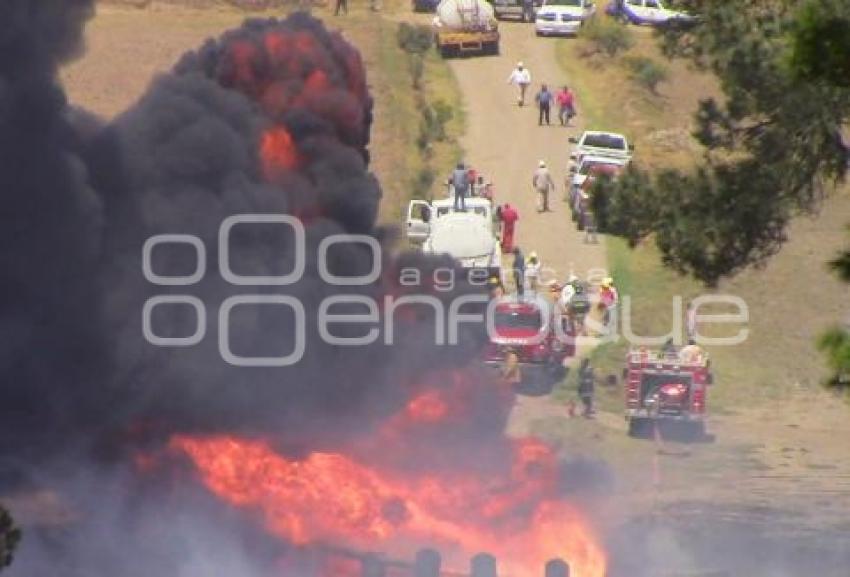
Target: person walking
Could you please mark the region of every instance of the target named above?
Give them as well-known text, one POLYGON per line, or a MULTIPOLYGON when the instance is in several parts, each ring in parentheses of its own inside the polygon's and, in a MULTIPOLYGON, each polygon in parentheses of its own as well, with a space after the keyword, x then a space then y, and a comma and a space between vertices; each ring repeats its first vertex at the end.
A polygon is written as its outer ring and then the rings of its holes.
POLYGON ((459 162, 451 177, 451 184, 454 190, 454 209, 457 211, 466 211, 466 205, 465 201, 469 186, 468 176, 468 172, 465 168, 463 162, 459 162))
POLYGON ((336 3, 334 15, 338 17, 342 10, 347 16, 348 12, 347 5, 347 0, 336 0, 336 3))
POLYGON ((544 119, 547 125, 550 125, 550 111, 552 102, 554 98, 552 94, 548 89, 547 84, 542 84, 540 90, 535 97, 539 112, 538 124, 542 126, 544 119))
POLYGON ((595 384, 595 377, 594 370, 590 364, 590 360, 586 358, 582 360, 578 373, 578 394, 584 408, 583 413, 583 417, 590 418, 594 414, 593 403, 595 384))
POLYGON ((531 82, 531 75, 529 70, 525 68, 523 62, 518 62, 517 67, 513 70, 508 79, 508 84, 513 84, 517 86, 519 91, 517 102, 520 107, 524 106, 527 89, 531 82))
POLYGON ((575 96, 566 84, 556 96, 556 100, 559 110, 558 115, 561 126, 570 126, 571 119, 576 115, 575 106, 575 96))
POLYGON ((610 320, 611 312, 617 305, 619 301, 619 294, 613 283, 613 279, 607 276, 600 285, 599 294, 599 298, 598 309, 602 318, 603 324, 608 327, 610 320))
POLYGON ((521 250, 518 246, 513 249, 514 260, 513 265, 513 274, 517 295, 521 297, 524 295, 525 260, 521 250))
POLYGON ((501 210, 502 232, 502 253, 511 253, 514 249, 514 235, 516 222, 520 219, 518 213, 514 207, 507 202, 501 210))
POLYGON ((554 181, 544 160, 540 160, 538 164, 538 169, 534 172, 532 184, 538 196, 537 209, 538 212, 546 212, 550 210, 548 200, 550 190, 554 190, 555 186, 554 181))

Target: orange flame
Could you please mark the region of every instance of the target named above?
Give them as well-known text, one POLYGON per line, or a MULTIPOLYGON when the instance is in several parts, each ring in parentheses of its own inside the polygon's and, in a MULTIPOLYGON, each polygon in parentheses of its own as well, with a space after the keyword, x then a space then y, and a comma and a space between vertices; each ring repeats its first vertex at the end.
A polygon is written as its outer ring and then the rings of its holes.
POLYGON ((373 469, 347 456, 334 453, 313 453, 300 460, 290 460, 274 452, 265 442, 223 436, 208 438, 178 436, 172 439, 171 448, 189 454, 210 490, 231 504, 258 510, 270 531, 295 544, 330 542, 373 550, 380 547, 399 555, 410 555, 418 543, 438 544, 456 564, 484 549, 496 555, 503 570, 515 577, 539 576, 546 561, 557 556, 569 561, 574 577, 605 577, 606 558, 591 528, 577 510, 549 495, 554 457, 544 444, 529 439, 515 445, 515 463, 508 479, 485 479, 449 473, 408 479, 397 473, 373 469))
POLYGON ((260 148, 264 174, 267 180, 273 181, 281 172, 297 168, 301 160, 295 143, 289 132, 283 127, 277 126, 268 130, 263 134, 260 148))

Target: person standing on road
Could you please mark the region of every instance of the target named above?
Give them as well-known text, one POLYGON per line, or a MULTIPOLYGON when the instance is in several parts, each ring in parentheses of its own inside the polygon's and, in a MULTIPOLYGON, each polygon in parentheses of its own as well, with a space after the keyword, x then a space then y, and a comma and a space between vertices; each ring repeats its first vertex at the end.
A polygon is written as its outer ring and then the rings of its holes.
POLYGON ((519 107, 524 106, 525 102, 525 97, 527 89, 531 82, 531 75, 529 70, 523 66, 523 62, 518 62, 517 67, 512 72, 508 79, 508 84, 513 84, 517 86, 519 90, 519 95, 517 101, 519 107))
POLYGON ((518 213, 514 207, 507 202, 501 210, 502 232, 502 249, 503 253, 511 253, 514 249, 514 239, 515 225, 519 218, 518 213))
POLYGON ((463 163, 460 162, 452 174, 451 183, 454 190, 454 210, 465 211, 466 207, 465 201, 469 186, 468 177, 468 172, 465 168, 463 163))
POLYGON ((595 385, 595 377, 594 370, 590 364, 590 360, 586 358, 582 360, 578 373, 578 395, 584 407, 583 416, 589 419, 594 414, 593 401, 595 385))
POLYGON ((524 273, 525 283, 525 289, 535 296, 538 290, 542 266, 541 262, 536 252, 532 251, 527 260, 524 273))
POLYGON ((534 172, 532 184, 538 196, 537 209, 538 212, 546 212, 550 210, 548 201, 550 190, 554 190, 555 186, 554 181, 544 161, 540 159, 537 170, 534 172))
POLYGON ((518 246, 513 249, 514 260, 513 265, 513 274, 517 295, 521 298, 524 294, 525 263, 524 256, 520 248, 518 246))
POLYGON ((558 115, 561 126, 570 126, 570 120, 576 115, 575 108, 575 96, 566 84, 558 93, 556 97, 556 101, 558 105, 559 111, 558 115))
POLYGON ((348 14, 347 5, 347 0, 336 0, 336 5, 334 15, 338 16, 342 10, 346 15, 348 14))
POLYGON ((547 84, 542 84, 540 91, 536 94, 535 98, 539 111, 539 117, 538 124, 542 126, 544 119, 547 125, 550 125, 550 111, 552 102, 554 98, 552 94, 548 89, 547 84))

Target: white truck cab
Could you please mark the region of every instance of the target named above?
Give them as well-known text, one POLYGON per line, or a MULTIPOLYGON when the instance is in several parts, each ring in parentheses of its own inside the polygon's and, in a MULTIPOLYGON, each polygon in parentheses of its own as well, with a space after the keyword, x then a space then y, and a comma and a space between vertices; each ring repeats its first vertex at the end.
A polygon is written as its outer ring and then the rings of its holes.
MULTIPOLYGON (((454 208, 454 198, 445 198, 431 201, 414 200, 409 203, 405 228, 407 237, 411 242, 422 243, 427 239, 435 222, 449 215, 458 213, 454 208)), ((493 236, 493 208, 491 200, 481 197, 470 197, 465 199, 466 211, 459 214, 467 214, 479 218, 487 229, 490 235, 493 236)))

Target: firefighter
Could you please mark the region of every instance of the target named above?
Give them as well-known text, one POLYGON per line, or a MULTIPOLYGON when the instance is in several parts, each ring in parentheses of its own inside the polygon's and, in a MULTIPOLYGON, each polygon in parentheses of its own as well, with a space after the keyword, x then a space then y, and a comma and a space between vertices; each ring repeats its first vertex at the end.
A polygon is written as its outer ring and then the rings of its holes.
POLYGON ((524 274, 525 282, 525 288, 532 294, 536 295, 537 293, 540 277, 542 265, 540 260, 536 252, 532 251, 529 256, 525 266, 524 274))
POLYGON ((583 334, 584 330, 584 321, 587 314, 590 310, 591 305, 586 288, 583 282, 577 280, 573 283, 574 291, 573 295, 569 298, 568 306, 569 316, 573 321, 576 328, 577 334, 583 334))
POLYGON ((586 358, 582 360, 578 373, 578 394, 583 406, 583 417, 590 418, 594 413, 593 404, 593 400, 595 385, 595 377, 594 370, 590 364, 590 360, 586 358))
POLYGON ((610 322, 610 312, 619 302, 619 295, 617 290, 613 283, 613 279, 609 277, 604 279, 600 286, 598 309, 602 317, 603 323, 607 328, 610 322))
POLYGON ((694 339, 689 339, 688 344, 679 351, 679 357, 682 363, 689 364, 701 364, 704 359, 704 351, 696 343, 694 339))
POLYGON ((521 370, 519 362, 519 357, 517 351, 511 348, 506 351, 505 359, 501 371, 502 382, 507 385, 512 386, 519 385, 522 380, 521 370))

